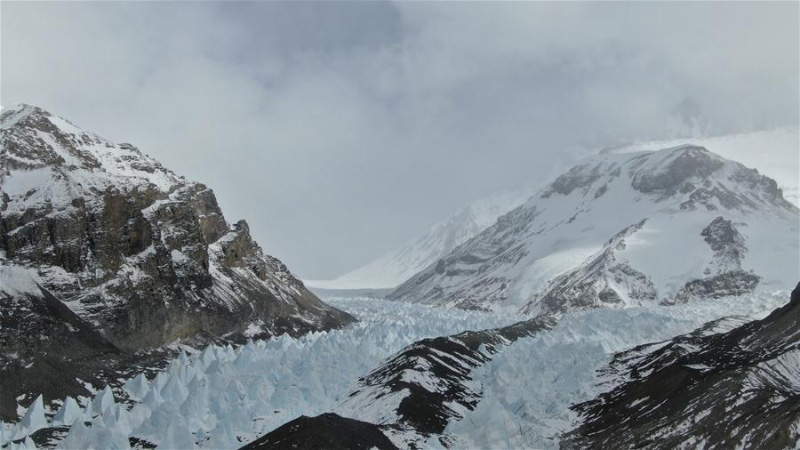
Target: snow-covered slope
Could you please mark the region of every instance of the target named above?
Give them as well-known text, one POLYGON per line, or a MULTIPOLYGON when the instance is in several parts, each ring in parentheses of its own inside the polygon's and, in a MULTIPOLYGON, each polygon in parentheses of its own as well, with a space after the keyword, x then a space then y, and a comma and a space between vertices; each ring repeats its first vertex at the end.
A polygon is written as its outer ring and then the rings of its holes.
POLYGON ((605 152, 586 160, 562 175, 521 206, 499 218, 498 222, 404 283, 389 295, 390 299, 482 309, 522 308, 526 313, 555 312, 604 306, 621 307, 657 301, 682 301, 693 296, 711 297, 744 293, 757 289, 788 289, 800 272, 798 227, 800 223, 799 209, 784 199, 774 180, 698 146, 687 145, 657 151, 605 152))
POLYGON ((391 251, 366 265, 333 280, 305 280, 306 285, 315 288, 335 290, 376 289, 394 288, 480 232, 496 221, 499 216, 511 210, 525 202, 532 192, 523 190, 518 192, 506 192, 477 202, 460 210, 444 222, 435 225, 424 235, 395 250, 391 251))

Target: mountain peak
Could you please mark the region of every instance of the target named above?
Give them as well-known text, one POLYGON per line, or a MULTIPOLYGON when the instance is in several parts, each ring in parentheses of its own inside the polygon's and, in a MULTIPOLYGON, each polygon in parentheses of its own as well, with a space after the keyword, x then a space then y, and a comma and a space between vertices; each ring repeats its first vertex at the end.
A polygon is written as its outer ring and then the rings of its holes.
POLYGON ((29 126, 33 124, 29 120, 32 118, 39 118, 51 116, 50 113, 39 107, 27 104, 21 103, 8 108, 4 108, 0 113, 0 129, 9 128, 17 124, 29 126))
POLYGON ((186 183, 155 160, 149 157, 130 144, 116 144, 76 126, 70 122, 36 106, 21 104, 4 110, 0 115, 0 182, 8 199, 4 207, 28 207, 33 203, 49 201, 55 205, 57 197, 67 203, 76 197, 95 198, 94 192, 103 192, 112 187, 123 191, 156 189, 167 193, 186 183))
POLYGON ((607 152, 588 158, 560 176, 534 197, 397 288, 389 297, 394 299, 486 309, 522 308, 526 312, 571 310, 606 305, 621 307, 662 300, 672 300, 698 290, 725 292, 744 289, 783 288, 787 280, 796 278, 798 209, 784 199, 775 180, 697 145, 678 145, 655 151, 607 152), (741 230, 741 238, 728 251, 716 250, 704 239, 703 230, 720 217, 734 229, 741 230), (684 261, 693 261, 691 267, 684 267, 684 261), (551 299, 569 299, 566 303, 551 299))
POLYGON ((559 177, 542 192, 540 198, 545 199, 557 194, 564 196, 575 195, 586 196, 591 194, 595 200, 616 186, 618 192, 629 188, 661 205, 670 200, 682 209, 701 207, 711 210, 724 209, 743 209, 756 210, 766 203, 789 209, 795 209, 784 198, 775 181, 737 162, 725 158, 701 146, 689 144, 652 151, 645 151, 618 153, 604 152, 583 161, 559 177))

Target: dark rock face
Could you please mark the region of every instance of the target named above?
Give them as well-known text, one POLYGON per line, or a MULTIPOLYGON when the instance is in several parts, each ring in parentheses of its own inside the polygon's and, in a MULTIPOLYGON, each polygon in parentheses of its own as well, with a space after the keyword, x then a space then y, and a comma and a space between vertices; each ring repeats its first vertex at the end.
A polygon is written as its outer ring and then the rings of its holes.
POLYGON ((334 450, 394 450, 398 449, 386 436, 380 428, 376 425, 342 417, 332 413, 328 413, 313 417, 302 416, 261 437, 257 440, 243 447, 242 450, 268 449, 286 449, 309 450, 325 449, 334 450))
POLYGON ((617 355, 607 370, 619 375, 619 385, 596 399, 579 405, 574 408, 581 416, 582 424, 563 438, 562 448, 681 448, 701 445, 708 448, 793 448, 800 437, 796 425, 800 415, 800 299, 800 285, 792 292, 790 302, 764 319, 750 322, 723 333, 709 334, 702 330, 664 343, 647 345, 617 355))
POLYGON ((741 260, 746 250, 744 243, 744 239, 737 229, 730 220, 725 220, 721 215, 710 223, 709 226, 702 230, 701 235, 715 253, 715 258, 720 260, 721 264, 733 266, 737 268, 741 268, 741 260))
MULTIPOLYGON (((113 144, 39 108, 24 106, 4 111, 0 118, 0 269, 7 267, 45 289, 56 303, 71 311, 103 337, 114 351, 132 352, 157 347, 181 339, 212 339, 239 335, 249 327, 261 330, 256 337, 338 328, 354 321, 352 317, 321 302, 280 261, 268 255, 252 240, 246 221, 229 226, 212 191, 202 184, 185 181, 129 144, 113 144)), ((0 282, 0 293, 20 304, 33 301, 3 289, 15 280, 0 282)), ((3 304, 0 310, 12 321, 23 320, 3 304)), ((33 314, 46 314, 31 306, 33 314)), ((3 354, 16 351, 3 347, 3 354)))
MULTIPOLYGON (((601 166, 579 165, 571 169, 566 173, 560 176, 552 183, 548 189, 541 194, 541 198, 548 198, 554 194, 569 195, 577 189, 591 187, 597 180, 606 175, 609 170, 601 166)), ((604 187, 602 192, 594 194, 597 197, 601 196, 605 189, 604 187)))
MULTIPOLYGON (((79 317, 47 291, 43 291, 40 296, 26 295, 11 296, 0 292, 0 381, 0 420, 16 419, 16 396, 36 391, 48 398, 60 398, 64 396, 88 395, 88 391, 80 384, 75 382, 76 377, 88 382, 96 381, 103 371, 121 357, 123 352, 98 333, 91 325, 79 317)), ((27 402, 32 401, 37 395, 31 395, 27 402)))
POLYGON ((686 181, 693 178, 705 178, 722 167, 723 163, 717 159, 713 158, 711 153, 702 147, 692 146, 684 146, 676 157, 669 162, 662 171, 638 173, 632 178, 632 187, 640 192, 649 193, 657 191, 672 193, 677 192, 686 181))
POLYGON ((689 281, 678 291, 675 298, 665 303, 682 302, 697 298, 719 298, 727 296, 737 296, 752 293, 759 284, 761 277, 749 272, 742 270, 742 263, 747 250, 744 238, 732 222, 720 216, 712 221, 701 233, 706 243, 708 243, 714 253, 711 261, 704 271, 708 277, 689 281))
POLYGON ((760 277, 745 271, 731 271, 715 276, 703 279, 690 281, 680 290, 676 296, 675 301, 680 302, 695 298, 706 298, 711 299, 729 296, 739 296, 752 293, 760 282, 760 277))
MULTIPOLYGON (((470 331, 451 336, 426 339, 411 344, 359 380, 359 386, 343 404, 344 409, 357 415, 360 409, 375 404, 387 404, 383 399, 403 394, 395 410, 382 412, 392 418, 380 424, 384 429, 392 429, 402 432, 410 430, 418 436, 427 437, 443 433, 448 423, 462 418, 459 408, 474 410, 482 395, 468 386, 472 370, 488 362, 500 348, 521 338, 533 336, 556 325, 552 316, 543 316, 506 327, 482 331, 470 331)), ((447 445, 447 436, 440 436, 443 445, 447 445)), ((408 446, 415 447, 422 443, 408 442, 408 446)))

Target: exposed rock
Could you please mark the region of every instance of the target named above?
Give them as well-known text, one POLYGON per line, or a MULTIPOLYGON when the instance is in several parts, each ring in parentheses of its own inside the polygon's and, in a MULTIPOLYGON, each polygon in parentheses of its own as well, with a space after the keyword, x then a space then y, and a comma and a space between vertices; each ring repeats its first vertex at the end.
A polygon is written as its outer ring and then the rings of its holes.
POLYGON ((661 165, 660 170, 636 172, 632 178, 631 186, 639 192, 648 193, 660 191, 668 195, 673 194, 679 190, 683 184, 692 179, 704 179, 722 167, 724 163, 704 148, 700 147, 687 145, 669 154, 666 164, 661 165))
POLYGON ((241 450, 270 449, 285 449, 308 450, 324 449, 335 450, 394 450, 398 449, 386 436, 380 428, 376 425, 342 417, 332 413, 328 413, 313 417, 302 416, 261 437, 257 440, 244 446, 241 450))
MULTIPOLYGON (((556 321, 550 315, 536 318, 500 328, 481 331, 468 331, 453 336, 425 339, 412 344, 390 358, 359 380, 358 387, 342 405, 340 411, 349 416, 375 421, 385 429, 410 437, 404 443, 411 448, 420 448, 426 437, 442 434, 450 421, 461 419, 464 410, 472 410, 477 406, 482 393, 469 387, 472 371, 477 367, 487 363, 501 348, 521 338, 533 336, 554 326, 556 321)), ((448 436, 440 436, 442 444, 446 445, 448 436)))
POLYGON ((721 273, 727 270, 737 270, 741 269, 742 261, 747 250, 744 243, 744 238, 730 220, 725 220, 721 215, 710 223, 709 226, 702 230, 701 234, 714 252, 714 257, 713 266, 708 269, 709 272, 714 271, 717 273, 721 273))
POLYGON ((728 296, 739 296, 752 293, 758 285, 760 281, 760 277, 745 271, 731 271, 712 277, 690 281, 679 291, 675 298, 676 303, 698 298, 712 299, 728 296))
POLYGON ((657 295, 655 288, 649 278, 626 263, 617 261, 615 253, 626 248, 625 239, 642 228, 647 220, 643 220, 624 229, 608 241, 602 250, 586 264, 554 279, 540 296, 533 299, 523 309, 524 313, 542 312, 551 313, 573 311, 599 307, 619 307, 636 305, 656 299, 657 295))
POLYGON ((88 323, 79 317, 44 289, 38 296, 26 293, 12 296, 0 291, 0 390, 0 420, 16 419, 17 396, 25 394, 28 404, 40 392, 47 400, 69 396, 88 395, 89 391, 80 383, 76 382, 77 377, 85 382, 100 381, 104 371, 112 366, 122 357, 123 353, 101 335, 88 323))
POLYGON ((742 270, 742 265, 747 249, 744 238, 731 221, 719 216, 700 232, 713 251, 713 256, 703 273, 710 276, 688 281, 677 293, 673 299, 664 303, 684 302, 691 299, 700 298, 712 299, 727 296, 737 296, 752 293, 757 287, 761 279, 758 275, 742 270))
MULTIPOLYGON (((84 326, 91 326, 109 347, 102 352, 131 352, 158 347, 177 340, 236 338, 252 323, 260 324, 264 337, 285 333, 297 335, 310 331, 338 328, 354 321, 352 317, 321 302, 278 260, 265 254, 253 240, 244 220, 229 226, 212 191, 205 186, 179 177, 129 144, 113 144, 39 108, 23 105, 0 113, 0 188, 3 200, 0 215, 0 266, 18 269, 48 293, 47 301, 75 314, 84 326)), ((43 323, 53 320, 29 291, 24 297, 3 288, 14 280, 3 280, 0 291, 5 292, 0 310, 5 320, 20 324, 26 314, 43 323)), ((13 339, 1 348, 4 359, 20 349, 37 354, 31 340, 13 339)), ((4 402, 9 388, 6 381, 0 381, 4 402)), ((29 391, 48 390, 45 385, 25 386, 29 391)), ((59 395, 71 394, 71 390, 59 386, 59 395)), ((40 331, 42 340, 55 331, 40 331)), ((49 401, 56 390, 44 395, 49 401)))

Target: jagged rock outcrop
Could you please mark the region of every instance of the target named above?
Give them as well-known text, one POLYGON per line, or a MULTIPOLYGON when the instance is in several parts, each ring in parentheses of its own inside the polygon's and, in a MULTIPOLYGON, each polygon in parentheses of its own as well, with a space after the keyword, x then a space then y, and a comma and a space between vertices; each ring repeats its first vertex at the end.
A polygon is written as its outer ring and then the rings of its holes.
POLYGON ((761 277, 741 269, 747 248, 745 244, 745 239, 734 224, 719 215, 700 233, 713 252, 713 257, 703 272, 704 278, 689 280, 676 295, 674 300, 666 303, 683 302, 693 298, 718 298, 724 296, 737 296, 752 293, 759 284, 761 277))
POLYGON ((613 388, 595 399, 574 407, 581 417, 581 425, 566 435, 562 443, 562 448, 680 448, 700 446, 707 448, 794 448, 800 437, 800 338, 800 284, 797 285, 787 305, 774 311, 767 317, 721 332, 717 323, 667 342, 644 345, 616 355, 602 375, 613 388))
POLYGON ((479 309, 521 311, 530 314, 574 311, 594 307, 628 307, 650 302, 674 302, 700 296, 710 298, 768 290, 789 289, 800 269, 797 255, 800 250, 800 210, 784 199, 775 181, 734 161, 728 160, 697 146, 686 145, 662 150, 620 153, 604 152, 567 171, 521 206, 499 218, 497 222, 391 292, 389 299, 479 309))
MULTIPOLYGON (((41 296, 35 288, 21 293, 5 287, 15 284, 37 285, 50 297, 49 303, 61 303, 86 325, 90 325, 110 346, 126 353, 156 347, 178 340, 241 336, 246 329, 252 338, 285 333, 295 334, 344 326, 355 319, 321 302, 278 260, 265 254, 252 239, 246 222, 228 224, 211 189, 178 176, 130 144, 114 144, 41 109, 24 105, 0 113, 0 263, 3 267, 0 307, 5 320, 18 321, 24 316, 42 314, 31 297, 41 296)), ((21 342, 8 338, 0 348, 2 355, 13 354, 21 342)))

